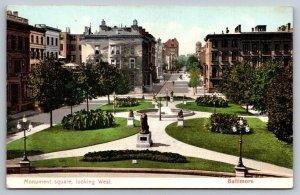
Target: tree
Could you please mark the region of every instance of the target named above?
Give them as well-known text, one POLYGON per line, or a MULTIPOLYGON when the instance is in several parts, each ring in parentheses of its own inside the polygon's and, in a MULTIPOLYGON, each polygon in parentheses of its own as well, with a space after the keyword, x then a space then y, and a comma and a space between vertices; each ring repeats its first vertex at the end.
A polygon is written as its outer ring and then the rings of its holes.
POLYGON ((196 67, 202 71, 202 68, 201 63, 200 63, 195 55, 190 55, 192 56, 189 56, 186 62, 186 68, 188 72, 194 67, 196 67))
POLYGON ((129 74, 127 69, 123 69, 120 73, 120 76, 118 80, 118 83, 115 89, 115 93, 118 94, 126 94, 130 91, 129 86, 129 82, 128 77, 129 79, 129 74))
POLYGON ((268 125, 268 130, 273 132, 279 140, 282 140, 289 143, 293 143, 293 85, 292 87, 293 81, 293 68, 292 64, 282 68, 281 74, 275 75, 273 79, 272 79, 268 88, 267 97, 267 106, 269 118, 268 125))
POLYGON ((58 108, 63 104, 64 100, 64 87, 66 82, 65 78, 66 78, 65 74, 66 74, 65 70, 61 67, 60 63, 52 59, 48 59, 41 63, 33 69, 29 76, 29 85, 32 90, 33 97, 38 104, 44 112, 50 112, 50 127, 54 126, 53 125, 52 116, 52 111, 58 108))
POLYGON ((282 68, 282 63, 281 63, 271 60, 266 63, 265 63, 256 70, 255 75, 255 79, 253 82, 252 92, 252 96, 251 100, 254 110, 258 110, 262 113, 266 113, 267 111, 267 94, 268 88, 271 83, 272 78, 277 75, 281 74, 282 68))
POLYGON ((199 70, 196 66, 192 66, 194 67, 190 70, 190 79, 188 85, 191 87, 193 87, 194 94, 197 93, 197 86, 201 85, 200 84, 199 70))
POLYGON ((83 103, 84 98, 81 87, 80 88, 79 77, 78 72, 71 70, 69 70, 66 75, 67 81, 66 85, 65 83, 64 98, 64 104, 68 106, 70 106, 71 112, 72 115, 73 111, 73 109, 72 111, 73 106, 80 104, 82 101, 83 103))
POLYGON ((183 56, 178 56, 180 57, 176 58, 175 63, 175 68, 178 70, 182 69, 185 65, 186 67, 187 58, 186 57, 182 55, 183 56))
POLYGON ((241 104, 245 104, 246 106, 246 110, 248 113, 248 107, 251 103, 252 94, 253 90, 251 89, 253 84, 253 82, 255 79, 255 68, 247 63, 237 63, 237 64, 230 66, 227 67, 223 72, 223 78, 220 86, 220 90, 225 94, 227 98, 236 103, 241 104))

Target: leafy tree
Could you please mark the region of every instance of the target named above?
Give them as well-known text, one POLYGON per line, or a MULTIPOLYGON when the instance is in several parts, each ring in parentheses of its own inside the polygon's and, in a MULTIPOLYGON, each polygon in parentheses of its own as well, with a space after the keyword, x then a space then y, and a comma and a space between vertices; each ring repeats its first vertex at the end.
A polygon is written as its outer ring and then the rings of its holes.
POLYGON ((37 66, 33 69, 29 76, 29 85, 32 89, 33 97, 41 108, 42 108, 44 112, 50 112, 50 127, 54 126, 53 125, 52 118, 52 111, 58 108, 63 104, 64 100, 64 87, 66 82, 65 77, 66 79, 65 73, 66 75, 65 69, 63 69, 59 63, 53 59, 48 59, 42 62, 37 66))
POLYGON ((232 101, 239 104, 245 104, 246 106, 246 110, 248 113, 248 105, 250 105, 253 91, 252 90, 253 81, 255 80, 255 68, 252 66, 246 63, 237 63, 237 64, 230 66, 229 66, 224 70, 223 74, 223 78, 220 87, 221 90, 226 96, 228 98, 232 101))
POLYGON ((268 125, 268 129, 274 133, 278 139, 282 140, 289 143, 293 143, 293 86, 292 88, 293 80, 293 68, 292 64, 282 68, 282 73, 274 76, 270 83, 268 87, 267 100, 267 107, 269 118, 268 125))
POLYGON ((165 61, 162 66, 163 70, 167 70, 168 65, 165 61))
POLYGON ((80 104, 82 101, 83 103, 84 97, 79 82, 79 77, 78 72, 71 70, 69 70, 66 75, 67 81, 65 85, 64 96, 64 104, 68 106, 70 106, 71 112, 72 115, 73 111, 73 109, 72 111, 73 106, 80 104))
POLYGON ((115 93, 118 94, 125 94, 129 93, 130 89, 129 88, 129 82, 128 77, 129 79, 129 74, 127 69, 122 69, 122 72, 121 70, 117 85, 115 89, 115 93))
POLYGON ((188 57, 186 64, 186 68, 188 72, 195 67, 201 70, 202 70, 202 68, 201 63, 200 63, 195 55, 192 55, 188 57))
POLYGON ((278 62, 271 60, 261 66, 257 69, 255 74, 256 74, 254 82, 253 80, 252 95, 253 93, 251 100, 254 110, 258 110, 262 113, 266 113, 267 111, 267 94, 268 88, 271 83, 272 78, 276 75, 281 74, 282 68, 282 64, 278 62))
POLYGON ((187 58, 184 56, 178 56, 180 57, 176 58, 175 63, 175 68, 178 70, 182 69, 185 65, 186 67, 187 58))
POLYGON ((192 66, 194 67, 190 70, 190 79, 188 85, 191 87, 193 87, 194 94, 197 93, 197 86, 201 85, 200 84, 200 79, 199 74, 200 74, 199 70, 196 66, 192 66))

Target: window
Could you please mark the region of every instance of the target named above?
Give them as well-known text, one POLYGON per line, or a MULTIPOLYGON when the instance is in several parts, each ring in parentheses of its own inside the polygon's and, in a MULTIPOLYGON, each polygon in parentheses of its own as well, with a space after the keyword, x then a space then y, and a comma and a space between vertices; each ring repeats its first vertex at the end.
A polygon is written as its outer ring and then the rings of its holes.
POLYGON ((232 54, 232 62, 237 62, 238 58, 237 52, 235 51, 233 51, 232 54))
POLYGON ((118 58, 116 61, 116 67, 120 69, 121 69, 121 62, 118 58))
POLYGON ((218 56, 217 52, 212 52, 212 61, 218 61, 218 56))
POLYGON ((223 62, 227 62, 228 60, 228 53, 227 52, 223 52, 222 55, 222 60, 223 62))
POLYGON ((18 36, 18 49, 21 50, 23 49, 23 38, 20 36, 18 36))
POLYGON ((63 44, 60 44, 60 50, 63 50, 63 44))
POLYGON ((16 49, 16 36, 11 36, 11 49, 14 50, 16 49))
POLYGON ((47 58, 49 58, 49 52, 47 52, 47 58))
POLYGON ((55 45, 58 46, 58 38, 55 38, 55 45))
POLYGON ((280 44, 275 44, 275 52, 278 53, 280 52, 280 44))
POLYGON ((39 38, 40 37, 36 36, 36 44, 40 43, 39 42, 39 38))
POLYGON ((267 52, 266 53, 270 51, 269 48, 269 44, 268 43, 264 43, 263 46, 263 52, 267 52))
POLYGON ((31 35, 31 43, 34 43, 34 35, 31 35))
POLYGON ((252 52, 257 53, 258 51, 257 45, 258 44, 254 43, 252 45, 252 52))
POLYGON ((49 45, 50 44, 48 35, 47 37, 47 45, 49 45))
POLYGON ((32 47, 30 54, 31 52, 31 59, 34 59, 34 49, 32 47))
POLYGON ((116 46, 112 45, 111 48, 111 54, 115 54, 116 46))
POLYGON ((51 45, 54 45, 54 39, 55 38, 51 37, 51 45))
POLYGON ((228 46, 228 41, 226 40, 222 40, 221 45, 223 48, 227 48, 228 46))
POLYGON ((79 45, 79 51, 81 51, 81 45, 79 45))
POLYGON ((284 44, 284 53, 289 53, 290 52, 289 47, 289 45, 288 44, 284 44))
POLYGON ((17 74, 21 72, 21 61, 19 60, 15 60, 14 63, 14 73, 17 74))
POLYGON ((55 52, 55 59, 58 59, 58 52, 55 52))
POLYGON ((130 58, 129 64, 129 68, 132 69, 136 68, 135 67, 135 59, 134 58, 130 58))
POLYGON ((243 52, 247 53, 248 51, 249 53, 249 44, 243 44, 243 52))
POLYGON ((217 41, 216 40, 212 40, 212 48, 217 48, 217 41))
POLYGON ((233 48, 237 48, 238 47, 238 43, 237 40, 232 40, 232 46, 233 48))
POLYGON ((100 48, 99 44, 98 46, 97 44, 95 47, 95 55, 96 55, 100 54, 99 50, 100 48))
POLYGON ((37 48, 36 54, 36 58, 39 59, 40 57, 40 52, 37 48))

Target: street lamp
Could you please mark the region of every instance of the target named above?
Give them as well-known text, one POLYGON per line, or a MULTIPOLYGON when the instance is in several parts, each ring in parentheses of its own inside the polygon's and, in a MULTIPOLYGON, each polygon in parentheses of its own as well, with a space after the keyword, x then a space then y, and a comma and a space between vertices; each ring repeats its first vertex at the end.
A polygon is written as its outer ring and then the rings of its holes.
POLYGON ((161 101, 162 97, 159 97, 159 121, 161 121, 161 101))
POLYGON ((168 89, 166 89, 166 107, 168 107, 168 89))
POLYGON ((29 122, 26 117, 25 118, 25 114, 22 119, 22 121, 19 120, 17 125, 17 129, 19 130, 23 130, 24 134, 24 138, 23 136, 24 142, 24 156, 22 161, 29 161, 27 157, 26 142, 26 131, 30 132, 33 127, 30 120, 29 122))
POLYGON ((242 151, 243 135, 243 131, 247 132, 246 133, 250 132, 250 129, 248 125, 245 125, 242 119, 242 117, 241 117, 238 122, 238 125, 232 127, 232 130, 235 134, 235 132, 239 132, 240 134, 239 147, 240 151, 239 155, 239 159, 238 163, 237 168, 245 168, 244 164, 243 166, 242 157, 242 151))

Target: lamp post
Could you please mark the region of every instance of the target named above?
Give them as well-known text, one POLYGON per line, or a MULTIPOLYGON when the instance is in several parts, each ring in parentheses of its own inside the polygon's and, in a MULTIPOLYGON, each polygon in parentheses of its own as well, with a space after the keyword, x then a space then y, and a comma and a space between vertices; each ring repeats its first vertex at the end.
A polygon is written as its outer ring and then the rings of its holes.
POLYGON ((26 119, 25 114, 22 119, 22 121, 19 120, 17 125, 17 129, 22 130, 23 130, 24 134, 23 138, 24 140, 24 156, 22 161, 26 161, 29 162, 28 158, 27 157, 26 142, 26 131, 29 132, 31 131, 32 127, 31 121, 29 121, 29 124, 27 118, 26 119))
POLYGON ((236 168, 245 168, 244 164, 243 166, 242 157, 242 152, 243 136, 243 132, 244 130, 247 134, 250 130, 249 126, 245 125, 241 117, 238 122, 237 128, 236 126, 231 127, 233 132, 238 132, 240 133, 239 146, 239 157, 238 166, 237 164, 236 168))
POLYGON ((161 98, 163 97, 159 97, 159 121, 161 121, 161 98))
POLYGON ((166 89, 166 107, 168 107, 168 89, 166 89))
POLYGON ((113 92, 113 100, 114 98, 113 103, 113 113, 115 114, 116 113, 115 110, 116 99, 115 92, 113 92))

